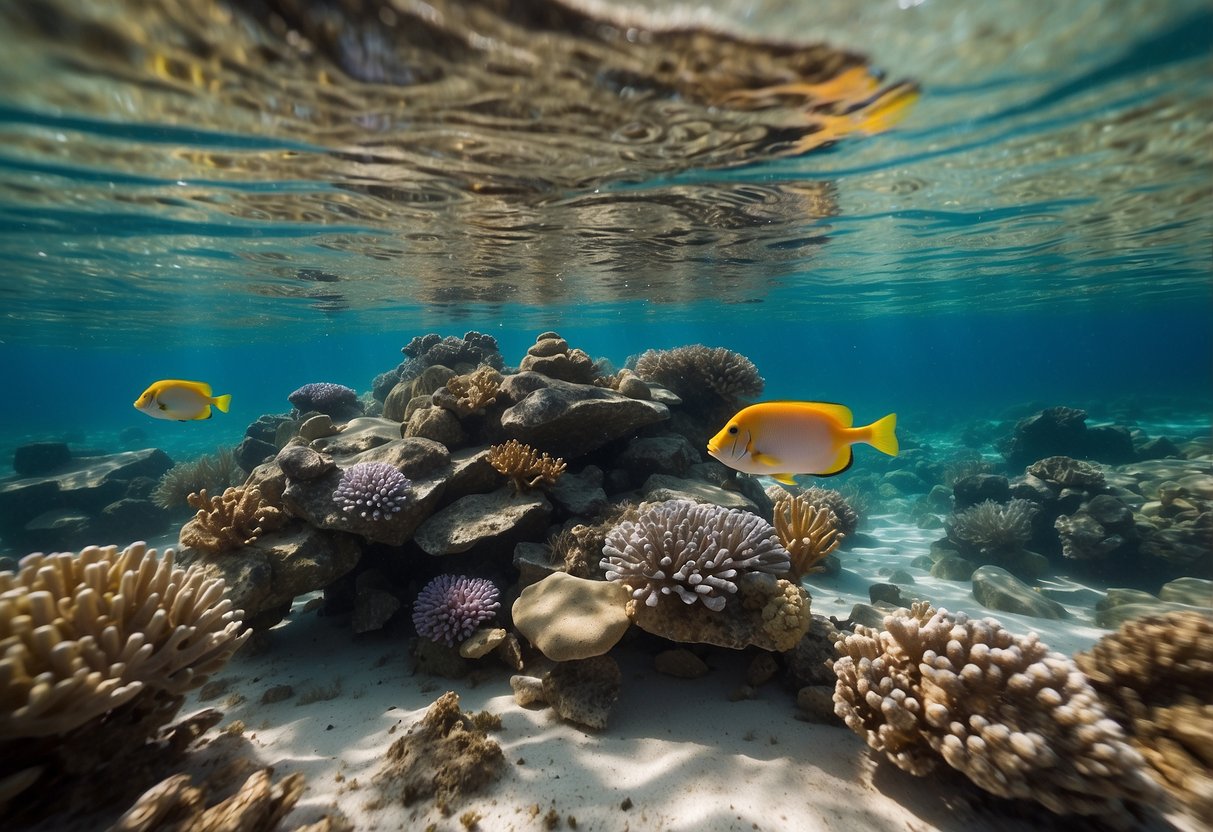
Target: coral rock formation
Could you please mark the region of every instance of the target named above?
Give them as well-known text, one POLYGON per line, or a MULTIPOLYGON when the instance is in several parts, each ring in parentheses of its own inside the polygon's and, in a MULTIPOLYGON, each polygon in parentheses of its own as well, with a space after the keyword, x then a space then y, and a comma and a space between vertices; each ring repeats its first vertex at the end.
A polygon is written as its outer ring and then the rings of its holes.
POLYGON ((733 406, 745 399, 755 398, 761 394, 765 383, 753 362, 744 356, 722 347, 712 348, 698 344, 666 350, 648 350, 637 358, 634 370, 641 379, 658 383, 676 393, 691 407, 710 407, 722 404, 733 406))
POLYGON ((391 745, 376 780, 387 793, 399 796, 405 806, 433 795, 440 806, 448 806, 465 794, 475 792, 501 775, 505 762, 501 747, 460 710, 458 694, 448 691, 437 699, 421 720, 391 745))
POLYGON ((1204 825, 1213 827, 1213 616, 1195 612, 1181 611, 1132 619, 1074 658, 1102 699, 1111 716, 1125 729, 1135 747, 1143 754, 1161 784, 1204 825))
POLYGON ((556 572, 524 589, 512 606, 512 615, 516 628, 549 659, 560 661, 583 659, 604 654, 617 644, 629 627, 630 621, 625 611, 629 593, 619 584, 576 577, 563 572, 556 572))
POLYGON ((1124 811, 1124 803, 1156 800, 1159 789, 1145 773, 1144 759, 1126 742, 1122 729, 1108 717, 1098 697, 1074 662, 1039 642, 1035 634, 1015 636, 992 619, 974 620, 917 602, 911 611, 900 610, 885 617, 883 632, 861 626, 837 642, 835 712, 856 732, 903 770, 921 776, 943 761, 998 796, 1036 800, 1056 813, 1111 816, 1124 811))

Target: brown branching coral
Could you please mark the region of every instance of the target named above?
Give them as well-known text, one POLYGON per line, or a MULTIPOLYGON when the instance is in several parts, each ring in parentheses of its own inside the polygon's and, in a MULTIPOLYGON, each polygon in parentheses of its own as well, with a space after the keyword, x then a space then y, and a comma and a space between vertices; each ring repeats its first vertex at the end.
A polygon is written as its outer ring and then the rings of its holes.
POLYGON ((171 549, 163 558, 140 542, 120 551, 115 547, 89 547, 78 553, 34 554, 22 559, 18 572, 0 572, 0 815, 5 811, 4 800, 20 793, 23 808, 42 801, 51 785, 76 776, 102 777, 98 770, 124 755, 133 754, 172 719, 185 693, 223 666, 248 635, 240 633, 242 612, 233 610, 222 580, 205 578, 200 570, 175 568, 171 549))
POLYGON ((794 495, 783 490, 774 505, 774 526, 781 542, 791 557, 790 578, 797 580, 805 575, 823 570, 822 561, 838 547, 844 537, 839 528, 839 520, 832 510, 824 506, 816 506, 802 495, 794 495))
POLYGON ((179 536, 180 545, 214 554, 235 549, 247 545, 266 532, 280 528, 288 518, 281 509, 264 501, 258 487, 228 488, 220 496, 208 497, 205 490, 187 497, 190 507, 197 509, 197 515, 182 527, 179 536))
POLYGON ((921 777, 943 761, 984 789, 1002 797, 1036 800, 1055 813, 1110 816, 1124 811, 1124 803, 1155 800, 1160 790, 1145 772, 1144 759, 1126 742, 1123 731, 1106 713, 1096 693, 1073 661, 1048 649, 1034 634, 1015 636, 992 619, 974 620, 917 602, 909 609, 885 616, 883 632, 861 626, 836 642, 834 711, 875 750, 883 752, 896 766, 921 777))
POLYGON ((462 417, 481 412, 496 400, 503 377, 499 371, 487 365, 482 365, 471 373, 450 378, 446 383, 446 389, 455 397, 453 410, 457 415, 462 417))
POLYGON ((550 457, 547 453, 540 453, 530 446, 514 439, 498 445, 494 445, 489 448, 488 461, 498 472, 508 477, 517 491, 553 485, 566 469, 563 459, 550 457))
POLYGON ((1111 717, 1122 726, 1155 773, 1155 778, 1182 804, 1206 825, 1213 826, 1213 617, 1193 611, 1180 611, 1132 619, 1098 641, 1090 651, 1077 654, 1075 660, 1100 696, 1111 717))

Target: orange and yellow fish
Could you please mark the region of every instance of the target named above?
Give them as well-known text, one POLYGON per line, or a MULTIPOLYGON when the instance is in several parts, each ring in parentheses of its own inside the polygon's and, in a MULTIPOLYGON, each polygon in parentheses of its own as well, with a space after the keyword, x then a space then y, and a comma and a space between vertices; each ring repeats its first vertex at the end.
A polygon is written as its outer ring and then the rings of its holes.
POLYGON ((731 468, 746 473, 770 476, 782 483, 794 484, 793 474, 828 476, 845 471, 853 462, 852 444, 867 443, 886 455, 895 456, 900 452, 895 432, 897 414, 890 414, 867 426, 853 427, 853 415, 847 407, 834 403, 799 401, 771 401, 748 406, 737 413, 708 443, 707 450, 710 455, 731 468))
POLYGON ((212 417, 212 405, 224 413, 228 412, 231 396, 225 395, 214 397, 210 385, 201 382, 168 379, 157 381, 147 388, 134 403, 135 408, 154 418, 181 421, 208 419, 212 417))

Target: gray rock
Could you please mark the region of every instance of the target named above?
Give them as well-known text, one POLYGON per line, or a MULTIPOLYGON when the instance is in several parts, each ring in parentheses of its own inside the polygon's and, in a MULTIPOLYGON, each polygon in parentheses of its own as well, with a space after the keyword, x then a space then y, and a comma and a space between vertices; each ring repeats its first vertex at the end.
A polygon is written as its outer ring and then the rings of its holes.
POLYGON ((858 603, 853 606, 849 616, 849 620, 861 625, 878 629, 883 629, 884 617, 899 608, 882 600, 871 604, 858 603))
POLYGON ((829 663, 835 656, 833 637, 838 631, 829 620, 822 616, 813 613, 809 629, 803 638, 797 643, 796 647, 782 654, 785 668, 785 678, 791 688, 796 689, 806 686, 832 684, 837 679, 829 663))
POLYGON ((1020 581, 1005 569, 991 565, 979 567, 972 575, 972 591, 975 598, 984 606, 991 609, 1016 613, 1039 618, 1052 619, 1066 618, 1069 614, 1061 604, 1048 598, 1020 581))
POLYGON ((684 479, 662 474, 654 474, 647 479, 640 490, 645 500, 652 501, 663 501, 673 499, 683 499, 695 502, 745 510, 758 513, 758 507, 740 492, 732 491, 698 480, 684 479))
POLYGON ((556 456, 572 459, 590 452, 614 440, 630 435, 640 428, 669 418, 669 412, 664 404, 628 398, 612 390, 587 384, 577 384, 551 379, 534 372, 525 372, 506 377, 502 384, 502 393, 507 401, 515 402, 501 414, 501 426, 506 435, 556 456))
POLYGON ((401 602, 391 590, 389 582, 382 572, 376 569, 369 569, 360 573, 354 581, 355 592, 353 613, 351 619, 351 626, 355 634, 380 630, 402 606, 401 602))
POLYGON ((423 520, 431 514, 443 496, 450 472, 449 455, 445 447, 431 440, 419 438, 396 439, 373 445, 368 450, 334 459, 340 467, 314 480, 288 479, 282 500, 293 515, 304 519, 315 528, 354 533, 370 541, 397 546, 409 540, 423 520), (362 517, 355 512, 343 512, 333 499, 343 470, 361 462, 383 462, 394 466, 412 480, 410 498, 401 511, 377 520, 362 517))
POLYGON ((299 427, 298 435, 305 440, 309 441, 334 435, 339 432, 337 427, 333 424, 332 417, 327 414, 319 414, 305 420, 299 427))
POLYGON ((999 552, 997 565, 1006 569, 1019 578, 1031 580, 1045 576, 1051 570, 1051 564, 1047 557, 1038 553, 1026 549, 1020 548, 1015 550, 999 552))
POLYGON ((578 474, 563 473, 547 491, 552 500, 570 514, 585 517, 593 517, 606 511, 609 506, 609 501, 605 491, 602 487, 603 477, 602 471, 595 466, 589 466, 578 474))
POLYGON ((935 577, 947 580, 960 581, 969 581, 977 566, 970 561, 956 556, 946 556, 935 562, 930 569, 930 574, 935 577))
POLYGON ((316 450, 330 455, 336 458, 358 454, 399 439, 401 435, 401 425, 397 422, 389 419, 363 416, 350 420, 342 432, 333 436, 318 438, 312 442, 312 447, 316 450))
POLYGON ((888 583, 877 583, 869 586, 868 590, 870 601, 875 602, 882 601, 897 606, 905 606, 906 602, 902 599, 899 587, 894 584, 888 583))
POLYGON ((20 477, 39 476, 53 473, 66 466, 71 460, 72 454, 67 444, 60 442, 40 442, 26 444, 16 448, 13 458, 13 469, 20 477))
POLYGON ((25 477, 0 481, 0 531, 16 531, 29 522, 30 518, 42 512, 63 509, 92 516, 97 514, 107 505, 125 497, 129 481, 143 477, 158 478, 173 465, 172 460, 160 449, 144 449, 99 456, 82 456, 71 459, 66 466, 52 475, 25 477))
POLYGON ((451 471, 443 498, 450 501, 474 493, 486 493, 497 489, 501 482, 501 476, 488 461, 489 452, 487 448, 471 448, 451 453, 450 458, 451 471))
MULTIPOLYGON (((187 548, 180 550, 178 560, 184 565, 199 564, 207 577, 223 577, 234 606, 245 611, 246 622, 267 612, 283 609, 297 596, 324 588, 354 568, 361 557, 361 546, 353 536, 321 531, 294 521, 283 530, 264 535, 249 545, 236 550, 215 555, 187 548)), ((260 626, 271 626, 275 620, 263 620, 260 626)))
POLYGON ((620 393, 630 398, 644 400, 651 400, 653 397, 650 387, 642 380, 633 374, 628 374, 621 379, 618 388, 620 393))
POLYGON ((25 523, 17 539, 27 548, 48 552, 57 551, 73 551, 87 545, 94 537, 94 519, 89 515, 74 509, 53 509, 38 514, 25 523))
POLYGON ((901 494, 916 494, 928 492, 928 487, 921 477, 909 470, 901 469, 887 472, 882 479, 882 483, 891 486, 901 494))
POLYGON ((279 447, 273 442, 250 436, 246 436, 236 448, 234 455, 237 464, 244 470, 250 470, 270 459, 277 453, 279 447))
POLYGON ((403 429, 403 437, 422 437, 441 443, 449 449, 466 445, 467 436, 457 417, 446 408, 432 406, 418 409, 410 415, 403 429))
POLYGON ((1182 603, 1209 608, 1213 608, 1213 581, 1194 577, 1183 577, 1169 582, 1162 587, 1159 593, 1159 598, 1164 601, 1182 603))
POLYGON ((915 578, 907 571, 903 569, 899 569, 893 571, 888 577, 889 582, 893 584, 911 584, 915 583, 915 578))
POLYGON ((692 679, 699 678, 707 674, 710 670, 709 666, 696 654, 685 648, 675 648, 659 652, 654 658, 654 669, 659 673, 677 678, 692 679))
POLYGON ((700 462, 700 455, 685 437, 678 435, 664 435, 660 436, 638 437, 629 441, 624 449, 617 457, 616 464, 630 473, 634 482, 643 482, 648 476, 658 473, 681 477, 686 477, 692 465, 700 462))
POLYGON ((430 555, 439 556, 462 553, 475 550, 479 553, 494 551, 511 552, 516 542, 541 535, 547 526, 553 508, 541 492, 515 493, 512 488, 503 488, 488 494, 474 494, 461 498, 425 520, 416 531, 415 542, 430 555))
POLYGON ((300 480, 314 480, 334 470, 336 466, 332 459, 319 453, 311 448, 303 445, 288 445, 277 454, 275 461, 284 474, 291 479, 300 480))
POLYGON ((552 561, 552 547, 547 544, 529 541, 521 541, 514 546, 513 565, 519 572, 518 584, 520 589, 524 588, 541 580, 556 571, 563 571, 563 563, 557 564, 552 561))
POLYGON ((836 724, 840 721, 835 712, 833 700, 834 685, 815 685, 802 687, 797 693, 796 703, 798 708, 809 722, 824 724, 836 724))
POLYGON ((954 511, 958 512, 988 500, 1001 503, 1006 502, 1010 499, 1010 487, 1006 477, 992 474, 974 474, 958 480, 953 487, 954 499, 954 511))
POLYGON ((935 563, 929 555, 920 555, 911 560, 910 565, 911 567, 929 571, 935 563))

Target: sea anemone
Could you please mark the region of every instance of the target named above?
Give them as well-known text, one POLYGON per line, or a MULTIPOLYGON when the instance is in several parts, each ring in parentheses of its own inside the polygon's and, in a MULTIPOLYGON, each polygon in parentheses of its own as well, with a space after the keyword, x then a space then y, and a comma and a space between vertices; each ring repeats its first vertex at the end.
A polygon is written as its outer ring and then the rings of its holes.
POLYGON ((430 581, 420 592, 414 605, 412 619, 419 636, 451 647, 469 638, 480 624, 494 618, 500 606, 498 588, 490 581, 484 578, 444 574, 430 581))
POLYGON ((344 471, 337 489, 333 494, 333 499, 345 513, 356 512, 362 518, 375 521, 389 518, 400 511, 407 502, 411 481, 392 465, 382 462, 365 462, 356 464, 344 471))

